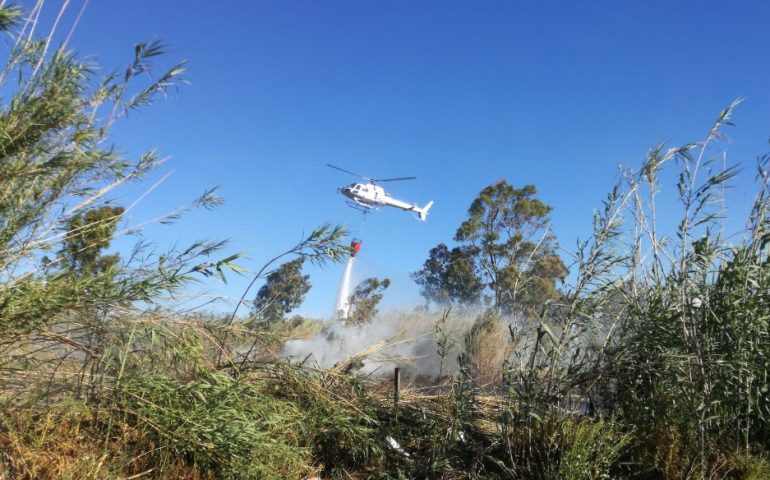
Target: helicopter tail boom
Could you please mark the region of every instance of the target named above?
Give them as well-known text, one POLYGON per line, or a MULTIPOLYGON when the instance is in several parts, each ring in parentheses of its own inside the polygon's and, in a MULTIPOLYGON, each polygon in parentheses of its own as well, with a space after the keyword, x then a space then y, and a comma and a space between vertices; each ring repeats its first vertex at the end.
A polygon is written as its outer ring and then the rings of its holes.
POLYGON ((419 219, 422 221, 426 221, 428 212, 433 205, 434 201, 430 201, 429 203, 425 205, 425 207, 416 210, 418 214, 419 219))

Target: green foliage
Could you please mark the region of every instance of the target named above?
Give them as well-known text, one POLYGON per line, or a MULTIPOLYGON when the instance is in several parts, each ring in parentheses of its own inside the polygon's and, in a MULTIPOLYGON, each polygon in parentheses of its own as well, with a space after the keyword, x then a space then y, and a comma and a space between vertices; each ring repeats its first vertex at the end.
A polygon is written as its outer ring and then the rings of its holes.
POLYGON ((286 366, 279 366, 274 374, 277 381, 271 382, 270 387, 275 396, 293 402, 305 415, 304 421, 309 435, 305 443, 311 447, 315 457, 321 460, 325 471, 332 475, 343 474, 348 469, 357 468, 362 465, 367 465, 374 470, 381 466, 384 454, 383 447, 383 437, 378 416, 381 407, 368 399, 362 385, 356 379, 342 375, 328 378, 312 373, 307 374, 286 366))
POLYGON ((16 5, 10 4, 8 5, 3 5, 0 9, 0 31, 6 31, 10 30, 18 25, 19 20, 23 13, 23 11, 16 5))
POLYGON ((309 275, 302 275, 302 267, 306 258, 300 257, 283 264, 267 275, 266 282, 259 290, 256 296, 252 315, 259 322, 270 326, 283 319, 285 315, 300 306, 311 287, 309 280, 309 275))
MULTIPOLYGON (((271 331, 252 331, 232 321, 252 285, 269 271, 255 301, 257 316, 274 323, 299 304, 310 286, 301 269, 305 259, 318 264, 348 258, 344 229, 326 224, 263 265, 226 321, 196 320, 158 306, 197 275, 222 276, 238 255, 211 259, 224 243, 203 241, 157 256, 140 244, 118 269, 116 257, 103 256, 125 211, 109 201, 116 188, 142 177, 160 163, 155 151, 127 161, 109 142, 113 123, 176 87, 185 71, 181 62, 153 77, 151 66, 165 50, 159 42, 138 43, 126 68, 97 78, 97 68, 62 48, 49 50, 52 38, 36 39, 23 32, 37 16, 25 20, 17 6, 0 5, 0 29, 17 36, 0 79, 5 95, 0 103, 0 391, 0 478, 299 478, 316 474, 334 478, 610 478, 627 474, 639 478, 767 478, 770 469, 765 456, 770 436, 770 263, 767 258, 770 235, 770 155, 759 158, 759 190, 743 240, 728 245, 720 223, 722 191, 737 172, 715 148, 737 102, 722 112, 704 140, 670 149, 657 144, 639 170, 626 172, 594 215, 590 237, 576 245, 574 283, 560 292, 555 285, 567 274, 547 225, 551 208, 538 200, 533 185, 517 189, 502 180, 482 190, 455 236, 456 248, 438 244, 415 277, 428 301, 471 304, 486 296, 496 308, 476 317, 464 341, 458 374, 420 391, 403 388, 398 406, 393 405, 389 383, 282 362, 274 351, 292 334, 306 335, 318 325, 290 320, 271 331), (676 183, 681 216, 675 227, 658 225, 656 201, 662 183, 676 183), (502 322, 501 312, 528 313, 527 322, 502 322), (294 259, 270 271, 285 256, 294 259)), ((387 283, 371 279, 356 289, 353 324, 371 320, 387 283)), ((444 316, 435 328, 440 377, 454 343, 444 316)), ((213 207, 221 201, 209 190, 190 206, 213 207)), ((163 223, 179 217, 183 209, 158 218, 163 223)))
POLYGON ((612 470, 618 460, 628 447, 632 439, 631 435, 623 432, 621 426, 613 422, 600 419, 595 421, 584 419, 561 418, 557 415, 551 415, 543 423, 535 425, 536 445, 532 451, 535 455, 527 461, 536 472, 540 472, 540 478, 552 480, 570 479, 579 480, 594 480, 615 478, 612 470))
POLYGON ((728 467, 731 471, 733 478, 737 478, 743 480, 760 480, 770 478, 770 463, 765 457, 743 453, 737 453, 728 461, 728 467))
POLYGON ((348 303, 349 307, 348 312, 343 315, 343 320, 346 324, 361 325, 372 322, 377 313, 377 307, 382 299, 385 291, 390 286, 390 280, 386 279, 380 280, 376 278, 368 278, 358 285, 348 299, 348 303))
MULTIPOLYGON (((110 143, 110 128, 132 108, 149 104, 175 87, 184 71, 179 63, 154 78, 149 62, 164 52, 160 44, 137 44, 133 60, 121 75, 115 72, 96 78, 96 66, 80 59, 63 47, 49 50, 53 38, 35 39, 30 30, 35 14, 20 23, 21 11, 13 5, 0 6, 0 29, 7 29, 18 41, 10 47, 0 81, 6 93, 0 104, 0 242, 0 339, 11 338, 21 332, 32 332, 76 311, 94 312, 97 305, 103 319, 111 306, 129 304, 134 301, 152 302, 158 294, 173 292, 196 271, 195 258, 213 254, 222 245, 197 243, 181 251, 158 257, 141 255, 142 245, 128 260, 136 265, 117 276, 114 267, 119 257, 101 255, 113 236, 126 232, 116 232, 116 225, 123 212, 122 208, 111 206, 109 197, 122 185, 140 179, 159 164, 157 152, 149 151, 133 161, 124 158, 110 143)), ((210 191, 190 206, 208 206, 217 203, 210 191)), ((158 221, 169 221, 181 214, 182 210, 158 217, 158 221)))
POLYGON ((672 428, 684 455, 700 469, 704 469, 711 451, 726 443, 748 448, 767 439, 770 414, 770 397, 765 380, 770 372, 770 346, 767 320, 770 316, 768 292, 770 288, 770 272, 764 253, 746 248, 736 249, 712 271, 717 251, 701 245, 693 248, 686 292, 680 283, 671 278, 665 287, 648 291, 643 302, 633 309, 621 341, 625 352, 613 363, 618 372, 620 400, 629 422, 639 426, 640 433, 654 439, 667 426, 672 428), (651 411, 656 413, 653 421, 649 419, 651 411))
POLYGON ((421 294, 425 299, 442 305, 455 303, 471 305, 480 301, 483 288, 483 284, 476 272, 476 266, 474 262, 475 249, 471 247, 455 247, 450 250, 444 243, 440 244, 430 250, 429 257, 425 262, 422 269, 416 272, 412 273, 412 277, 421 288, 421 294))
POLYGON ((113 207, 105 205, 97 209, 90 209, 79 213, 69 219, 67 227, 67 237, 62 250, 63 262, 66 268, 79 276, 90 276, 104 273, 116 264, 120 258, 118 254, 105 256, 100 252, 108 247, 113 236, 118 222, 124 212, 124 207, 113 207))
POLYGON ((307 435, 302 413, 297 405, 265 394, 258 385, 245 379, 237 380, 224 373, 203 373, 190 382, 181 382, 161 375, 144 373, 124 378, 117 396, 117 405, 110 407, 126 413, 127 420, 142 429, 146 438, 156 438, 161 463, 182 457, 205 473, 210 472, 218 478, 245 479, 277 478, 296 479, 308 471, 308 449, 301 447, 299 442, 307 435))
POLYGON ((462 303, 476 302, 484 291, 495 307, 505 311, 532 311, 546 301, 560 296, 555 284, 566 277, 567 269, 555 251, 554 238, 548 229, 549 215, 552 208, 535 198, 536 190, 532 184, 518 189, 502 180, 483 189, 468 210, 468 217, 456 231, 455 240, 461 245, 450 250, 443 243, 432 249, 422 269, 412 276, 422 288, 422 294, 428 301, 462 303))
MULTIPOLYGON (((621 308, 612 308, 619 314, 597 357, 597 386, 607 407, 623 413, 621 420, 635 429, 639 441, 635 448, 649 465, 666 478, 706 478, 725 474, 724 458, 731 449, 749 451, 767 442, 769 401, 765 380, 770 372, 768 317, 768 266, 764 240, 767 224, 768 194, 767 156, 760 158, 758 179, 760 186, 744 240, 738 246, 728 245, 720 233, 720 200, 724 186, 737 172, 726 165, 721 154, 711 152, 712 145, 721 138, 720 128, 728 124, 735 103, 721 113, 704 141, 664 151, 661 145, 652 150, 641 170, 635 174, 627 173, 628 190, 637 236, 632 250, 624 260, 630 268, 625 281, 593 283, 594 290, 581 303, 581 309, 595 308, 588 301, 611 298, 621 308), (666 164, 679 164, 677 191, 682 209, 674 243, 665 237, 655 218, 655 201, 666 164), (642 238, 649 240, 649 251, 642 251, 642 238), (639 192, 648 191, 647 201, 639 192)), ((588 265, 601 263, 613 255, 599 254, 588 265)), ((605 269, 604 278, 615 276, 605 269)))
POLYGON ((345 243, 346 229, 339 225, 333 226, 328 224, 324 224, 313 231, 290 249, 274 257, 265 263, 255 275, 241 296, 235 308, 227 320, 226 324, 232 324, 240 307, 253 286, 274 263, 287 256, 297 256, 308 260, 317 265, 323 265, 329 262, 338 262, 345 258, 349 255, 349 248, 345 243))
POLYGON ((447 358, 449 354, 455 346, 456 342, 449 329, 447 323, 451 310, 447 309, 442 312, 440 319, 436 323, 435 328, 435 339, 437 348, 436 353, 439 358, 439 365, 438 378, 440 381, 443 377, 447 358))

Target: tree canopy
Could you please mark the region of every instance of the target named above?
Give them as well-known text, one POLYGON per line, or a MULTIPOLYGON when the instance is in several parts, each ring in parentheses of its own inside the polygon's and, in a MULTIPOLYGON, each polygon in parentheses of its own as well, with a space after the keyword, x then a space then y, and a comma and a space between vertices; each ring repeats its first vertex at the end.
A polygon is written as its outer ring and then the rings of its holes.
POLYGON ((124 207, 104 205, 100 207, 82 212, 70 218, 67 224, 68 235, 62 250, 62 255, 67 269, 81 276, 94 275, 103 273, 116 264, 120 258, 118 254, 108 255, 102 255, 101 252, 109 246, 116 229, 117 223, 124 211, 124 207))
POLYGON ((483 189, 468 210, 468 216, 457 229, 454 239, 459 245, 451 249, 442 243, 432 249, 422 269, 412 274, 426 300, 442 304, 450 303, 467 304, 484 300, 503 311, 528 310, 547 300, 559 297, 556 282, 565 279, 568 270, 555 251, 555 239, 548 228, 551 207, 536 198, 536 187, 530 184, 518 189, 502 179, 483 189))
POLYGON ((384 295, 384 291, 390 286, 390 280, 386 278, 382 280, 375 278, 368 278, 359 284, 349 298, 348 303, 349 307, 347 313, 342 316, 345 323, 359 325, 372 322, 377 313, 377 308, 384 295))
POLYGON ((267 275, 265 284, 259 289, 254 302, 253 317, 270 325, 283 319, 285 315, 300 306, 311 287, 309 280, 309 275, 302 275, 302 269, 305 259, 304 257, 299 257, 291 261, 284 263, 267 275))
POLYGON ((421 293, 427 300, 442 304, 447 303, 473 304, 480 301, 483 289, 482 281, 476 272, 476 268, 471 251, 473 247, 463 246, 449 249, 445 243, 441 243, 430 250, 428 259, 424 263, 423 269, 411 275, 421 287, 421 293))

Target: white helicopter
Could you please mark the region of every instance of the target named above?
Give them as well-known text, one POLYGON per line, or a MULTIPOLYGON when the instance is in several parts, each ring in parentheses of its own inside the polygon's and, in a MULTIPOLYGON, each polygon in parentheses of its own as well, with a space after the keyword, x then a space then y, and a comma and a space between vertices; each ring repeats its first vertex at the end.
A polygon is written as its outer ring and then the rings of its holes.
POLYGON ((362 176, 357 174, 333 165, 327 164, 330 167, 363 179, 368 183, 355 183, 338 189, 338 192, 350 199, 347 203, 352 207, 367 212, 380 206, 389 206, 417 213, 418 217, 421 221, 425 221, 429 210, 435 202, 431 201, 421 208, 416 204, 411 204, 391 197, 381 186, 377 185, 378 182, 382 182, 408 180, 416 179, 416 177, 405 177, 378 179, 374 179, 362 176))

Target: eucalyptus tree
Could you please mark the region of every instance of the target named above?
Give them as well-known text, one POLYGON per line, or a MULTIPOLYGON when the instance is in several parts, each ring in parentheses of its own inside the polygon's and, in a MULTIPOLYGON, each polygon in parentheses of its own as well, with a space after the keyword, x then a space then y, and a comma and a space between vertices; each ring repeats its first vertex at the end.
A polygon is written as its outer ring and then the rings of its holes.
POLYGON ((61 251, 64 267, 79 276, 97 275, 105 272, 116 265, 120 259, 120 254, 102 255, 103 250, 109 247, 119 221, 125 209, 119 206, 104 205, 98 208, 90 209, 75 215, 67 223, 68 234, 61 251))
POLYGON ((302 269, 305 259, 304 257, 299 257, 281 265, 267 275, 265 284, 258 291, 254 303, 252 315, 258 321, 271 325, 283 319, 285 315, 300 306, 311 287, 308 275, 302 275, 302 269))
POLYGON ((457 303, 471 303, 483 297, 496 308, 506 311, 535 309, 544 302, 559 297, 557 283, 567 276, 567 268, 555 251, 555 238, 549 228, 551 207, 536 198, 536 188, 532 184, 516 189, 504 179, 483 189, 470 206, 466 220, 458 227, 454 239, 459 244, 451 250, 443 243, 434 248, 421 270, 413 274, 413 278, 422 288, 422 294, 429 301, 457 303))
POLYGON ((348 311, 344 312, 343 319, 347 324, 360 325, 372 322, 378 311, 377 308, 384 295, 385 290, 390 286, 390 280, 386 278, 381 280, 377 278, 368 278, 360 283, 354 290, 348 300, 348 311))
POLYGON ((428 258, 425 262, 422 269, 412 274, 412 278, 420 285, 422 295, 426 300, 441 304, 474 304, 480 301, 483 288, 483 283, 477 274, 477 270, 474 260, 472 247, 463 246, 450 249, 446 244, 441 243, 430 250, 428 258))

